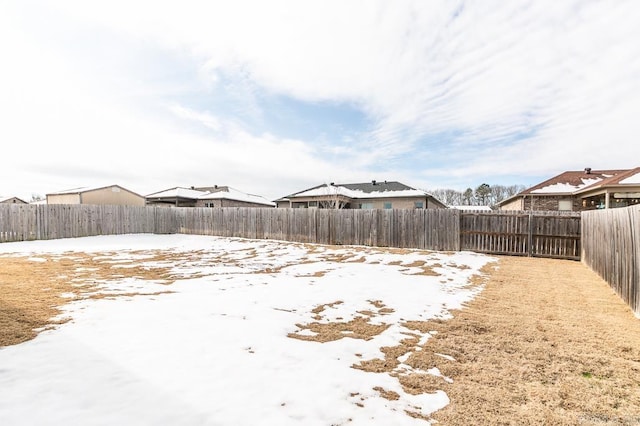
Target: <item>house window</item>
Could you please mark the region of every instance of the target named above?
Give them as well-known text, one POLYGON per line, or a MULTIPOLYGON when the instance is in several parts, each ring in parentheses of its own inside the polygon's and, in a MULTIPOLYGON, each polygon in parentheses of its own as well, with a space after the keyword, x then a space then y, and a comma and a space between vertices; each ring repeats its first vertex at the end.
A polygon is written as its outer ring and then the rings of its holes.
POLYGON ((384 209, 391 209, 392 207, 392 203, 390 202, 385 202, 384 205, 384 209))
POLYGON ((423 207, 424 205, 422 201, 417 201, 415 202, 414 203, 414 208, 417 209, 422 209, 425 207, 423 207))
POLYGON ((360 205, 360 209, 373 209, 373 203, 361 203, 360 205))
POLYGON ((308 207, 317 207, 318 205, 317 201, 309 201, 308 203, 308 207))
POLYGON ((209 207, 211 208, 215 207, 214 204, 214 202, 205 202, 205 207, 209 207))
POLYGON ((561 211, 569 211, 573 210, 573 204, 572 200, 559 200, 558 205, 558 210, 561 211))

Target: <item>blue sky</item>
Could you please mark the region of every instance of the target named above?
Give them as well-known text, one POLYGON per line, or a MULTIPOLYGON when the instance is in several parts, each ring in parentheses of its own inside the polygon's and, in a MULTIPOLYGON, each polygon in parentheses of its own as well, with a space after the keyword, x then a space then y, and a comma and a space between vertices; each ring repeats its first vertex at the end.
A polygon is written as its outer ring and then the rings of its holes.
POLYGON ((180 1, 7 1, 0 3, 0 118, 0 137, 4 150, 0 179, 0 195, 26 198, 75 187, 118 184, 143 195, 176 186, 227 185, 272 199, 321 183, 397 180, 421 189, 477 187, 481 183, 531 185, 566 170, 628 168, 640 166, 640 42, 640 4, 635 1, 398 1, 180 1))

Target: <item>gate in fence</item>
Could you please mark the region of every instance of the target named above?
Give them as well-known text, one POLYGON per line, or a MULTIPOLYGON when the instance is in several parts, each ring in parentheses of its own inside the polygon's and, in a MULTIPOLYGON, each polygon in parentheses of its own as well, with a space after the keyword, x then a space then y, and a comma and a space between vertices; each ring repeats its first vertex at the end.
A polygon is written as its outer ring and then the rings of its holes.
POLYGON ((507 211, 489 212, 484 211, 470 212, 466 211, 461 214, 460 235, 460 249, 492 254, 519 255, 580 260, 581 254, 581 218, 580 213, 507 211))

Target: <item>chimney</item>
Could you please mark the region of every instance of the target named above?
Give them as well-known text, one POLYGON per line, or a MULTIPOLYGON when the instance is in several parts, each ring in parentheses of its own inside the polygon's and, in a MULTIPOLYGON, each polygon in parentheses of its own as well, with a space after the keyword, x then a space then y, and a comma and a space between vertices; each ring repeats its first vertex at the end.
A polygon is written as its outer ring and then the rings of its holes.
POLYGON ((193 186, 191 186, 191 189, 193 190, 196 188, 193 186))
POLYGON ((593 170, 589 167, 588 167, 584 169, 585 173, 587 174, 591 174, 591 170, 593 170))
POLYGON ((372 185, 376 186, 374 185, 376 185, 376 180, 372 180, 372 185))

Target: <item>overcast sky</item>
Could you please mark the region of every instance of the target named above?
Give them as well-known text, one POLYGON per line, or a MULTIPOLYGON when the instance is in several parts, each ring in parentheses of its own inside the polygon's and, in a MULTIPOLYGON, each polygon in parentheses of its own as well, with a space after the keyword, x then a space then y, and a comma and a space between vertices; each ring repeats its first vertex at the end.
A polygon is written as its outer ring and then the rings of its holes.
POLYGON ((480 183, 531 185, 566 170, 640 167, 640 4, 637 0, 433 1, 164 1, 4 0, 0 2, 0 134, 2 149, 0 168, 0 195, 24 198, 77 187, 118 184, 142 195, 178 186, 228 185, 273 199, 319 184, 396 180, 421 189, 477 187, 480 183))

